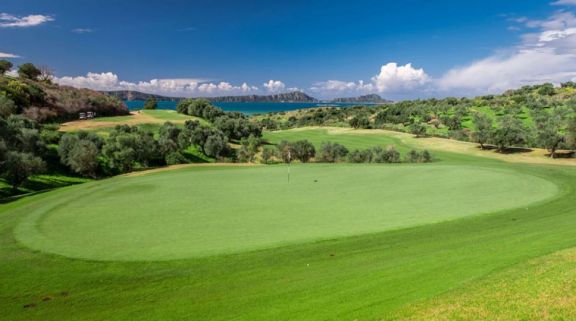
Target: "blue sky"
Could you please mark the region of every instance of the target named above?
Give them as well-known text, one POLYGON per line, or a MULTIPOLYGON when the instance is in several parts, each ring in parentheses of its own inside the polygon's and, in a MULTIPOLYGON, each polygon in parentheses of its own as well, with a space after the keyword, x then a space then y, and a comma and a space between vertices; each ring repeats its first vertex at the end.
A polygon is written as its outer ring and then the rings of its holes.
POLYGON ((392 99, 453 95, 462 96, 497 92, 525 84, 549 81, 556 83, 576 78, 576 67, 565 66, 576 61, 572 51, 576 52, 576 19, 572 13, 576 7, 576 0, 542 1, 461 0, 347 1, 185 1, 166 0, 159 2, 137 1, 3 0, 0 9, 0 55, 16 63, 31 62, 52 67, 58 83, 97 89, 131 89, 170 95, 203 96, 252 93, 263 94, 297 89, 322 98, 376 93, 392 99), (553 38, 542 40, 549 33, 553 38))

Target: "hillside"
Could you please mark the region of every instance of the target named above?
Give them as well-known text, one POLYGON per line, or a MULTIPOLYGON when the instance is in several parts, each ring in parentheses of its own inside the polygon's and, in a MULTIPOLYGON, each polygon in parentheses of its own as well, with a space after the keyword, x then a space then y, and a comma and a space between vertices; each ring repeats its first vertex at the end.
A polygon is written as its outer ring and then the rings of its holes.
MULTIPOLYGON (((291 92, 289 93, 284 93, 269 95, 254 95, 232 96, 208 97, 202 97, 212 102, 317 102, 317 99, 302 92, 291 92)), ((107 91, 102 93, 104 93, 122 100, 146 100, 152 98, 161 101, 179 101, 187 98, 182 97, 172 97, 153 94, 144 93, 136 91, 107 91)))
POLYGON ((52 121, 61 121, 79 118, 77 113, 91 111, 100 116, 106 116, 127 115, 129 112, 124 103, 117 99, 93 90, 87 89, 79 89, 71 87, 58 85, 50 82, 16 78, 8 76, 0 76, 0 96, 4 96, 0 110, 0 116, 7 116, 11 114, 23 114, 32 119, 39 122, 52 121))
POLYGON ((185 98, 180 97, 174 97, 159 95, 140 92, 136 91, 126 90, 122 90, 120 91, 104 91, 103 93, 108 94, 106 95, 112 96, 124 101, 126 100, 130 101, 139 100, 144 101, 153 98, 159 101, 179 101, 185 98))
POLYGON ((270 113, 265 116, 253 116, 268 130, 313 126, 352 127, 356 129, 388 129, 415 134, 419 137, 433 136, 479 143, 481 148, 496 148, 500 152, 509 152, 511 148, 548 148, 551 157, 561 156, 566 158, 572 154, 557 155, 557 150, 572 150, 576 148, 576 83, 568 82, 558 87, 548 84, 526 86, 516 90, 510 90, 498 95, 489 95, 470 98, 449 97, 441 99, 409 100, 375 106, 362 106, 347 108, 321 107, 281 113, 270 113))
POLYGON ((336 98, 330 101, 330 102, 339 103, 379 103, 383 104, 392 103, 392 101, 388 100, 387 100, 376 94, 368 94, 370 95, 366 95, 355 97, 336 98))

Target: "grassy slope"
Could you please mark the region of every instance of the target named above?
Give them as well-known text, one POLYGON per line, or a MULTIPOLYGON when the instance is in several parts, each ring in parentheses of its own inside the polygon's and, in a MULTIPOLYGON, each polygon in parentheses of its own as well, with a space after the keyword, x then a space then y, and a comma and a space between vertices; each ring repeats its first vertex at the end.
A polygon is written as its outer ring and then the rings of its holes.
POLYGON ((393 145, 397 147, 399 151, 404 152, 409 151, 409 146, 404 144, 398 139, 394 137, 382 135, 366 135, 344 134, 335 136, 328 133, 328 129, 315 129, 304 128, 300 129, 296 129, 283 131, 265 132, 263 138, 272 143, 277 143, 283 140, 293 141, 306 139, 316 146, 317 150, 319 148, 322 142, 331 141, 338 142, 346 146, 350 149, 366 149, 378 146, 385 147, 389 145, 393 145))
MULTIPOLYGON (((0 311, 11 320, 132 320, 136 317, 141 320, 366 320, 392 319, 394 311, 406 304, 434 296, 511 265, 564 248, 576 246, 576 208, 575 199, 576 172, 570 168, 546 166, 512 165, 485 159, 446 153, 436 153, 445 163, 489 166, 517 170, 550 179, 562 187, 563 195, 547 204, 503 212, 496 215, 487 215, 402 230, 234 255, 156 263, 102 263, 64 258, 30 251, 16 243, 11 231, 23 213, 14 209, 27 203, 34 207, 30 199, 3 206, 0 223, 0 256, 4 264, 0 265, 0 311), (27 304, 37 304, 30 308, 22 308, 27 304)), ((54 194, 67 192, 59 189, 54 194)))
POLYGON ((555 195, 557 190, 553 183, 516 172, 458 166, 424 165, 372 165, 303 165, 292 167, 291 182, 287 183, 286 168, 282 166, 241 168, 203 167, 82 185, 69 191, 66 195, 44 200, 42 207, 31 211, 16 233, 18 238, 33 248, 74 257, 109 260, 152 260, 182 258, 251 250, 315 240, 371 233, 426 224, 509 208, 522 207, 555 195))
POLYGON ((397 320, 408 321, 418 321, 422 320, 435 321, 465 320, 472 321, 492 320, 496 321, 515 320, 576 320, 576 254, 576 249, 569 249, 523 263, 492 275, 478 282, 422 303, 412 305, 402 309, 396 316, 397 320))

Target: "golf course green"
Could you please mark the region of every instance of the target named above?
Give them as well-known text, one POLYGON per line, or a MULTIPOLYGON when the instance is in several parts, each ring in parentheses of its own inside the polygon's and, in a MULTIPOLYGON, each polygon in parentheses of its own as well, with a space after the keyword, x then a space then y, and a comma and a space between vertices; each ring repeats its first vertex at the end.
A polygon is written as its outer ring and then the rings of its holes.
POLYGON ((196 168, 132 177, 122 177, 100 183, 86 184, 73 188, 65 195, 47 199, 27 216, 16 230, 16 236, 24 244, 34 249, 71 257, 99 260, 165 260, 237 252, 329 238, 358 235, 414 226, 529 205, 554 196, 558 190, 554 184, 543 179, 510 171, 457 166, 377 165, 370 166, 338 165, 292 166, 289 182, 286 165, 252 168, 196 168))
MULTIPOLYGON (((576 171, 570 166, 520 164, 434 149, 432 164, 292 164, 289 183, 286 165, 191 167, 111 178, 64 188, 0 205, 0 309, 8 321, 76 320, 91 321, 155 320, 447 320, 434 309, 438 304, 456 320, 484 320, 483 315, 504 315, 501 320, 540 320, 541 311, 522 307, 523 302, 539 302, 538 292, 532 291, 531 274, 519 275, 514 286, 508 284, 510 272, 540 270, 531 268, 532 260, 576 246, 576 171), (470 293, 494 293, 493 286, 527 291, 516 299, 518 309, 499 310, 489 296, 474 296, 470 293), (450 310, 460 304, 467 304, 467 311, 450 310), (491 312, 471 318, 478 310, 491 312), (460 301, 460 293, 466 293, 467 302, 460 301)), ((404 152, 414 147, 384 134, 339 134, 317 129, 281 132, 266 134, 272 143, 283 139, 292 140, 309 134, 314 144, 332 140, 352 149, 393 143, 404 152)), ((541 283, 553 290, 566 287, 556 273, 541 283)), ((576 314, 576 307, 548 311, 552 317, 576 314)), ((568 272, 574 263, 567 258, 560 266, 568 272)), ((555 271, 556 260, 549 263, 555 271)))

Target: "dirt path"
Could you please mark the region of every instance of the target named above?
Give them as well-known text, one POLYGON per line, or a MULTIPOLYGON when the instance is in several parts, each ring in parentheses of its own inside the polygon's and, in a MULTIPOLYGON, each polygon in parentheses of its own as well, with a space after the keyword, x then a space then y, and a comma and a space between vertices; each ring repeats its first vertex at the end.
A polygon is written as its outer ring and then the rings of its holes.
MULTIPOLYGON (((416 138, 411 134, 392 131, 375 129, 357 130, 350 128, 326 127, 314 127, 319 128, 327 129, 329 134, 337 135, 342 134, 369 135, 385 135, 397 138, 404 144, 418 148, 440 151, 444 151, 497 159, 508 162, 536 164, 559 165, 576 166, 576 159, 552 159, 547 156, 547 151, 542 149, 535 148, 528 152, 509 154, 502 154, 492 150, 482 150, 478 148, 478 144, 434 137, 424 138, 416 138)), ((295 130, 305 130, 305 128, 295 130)))

